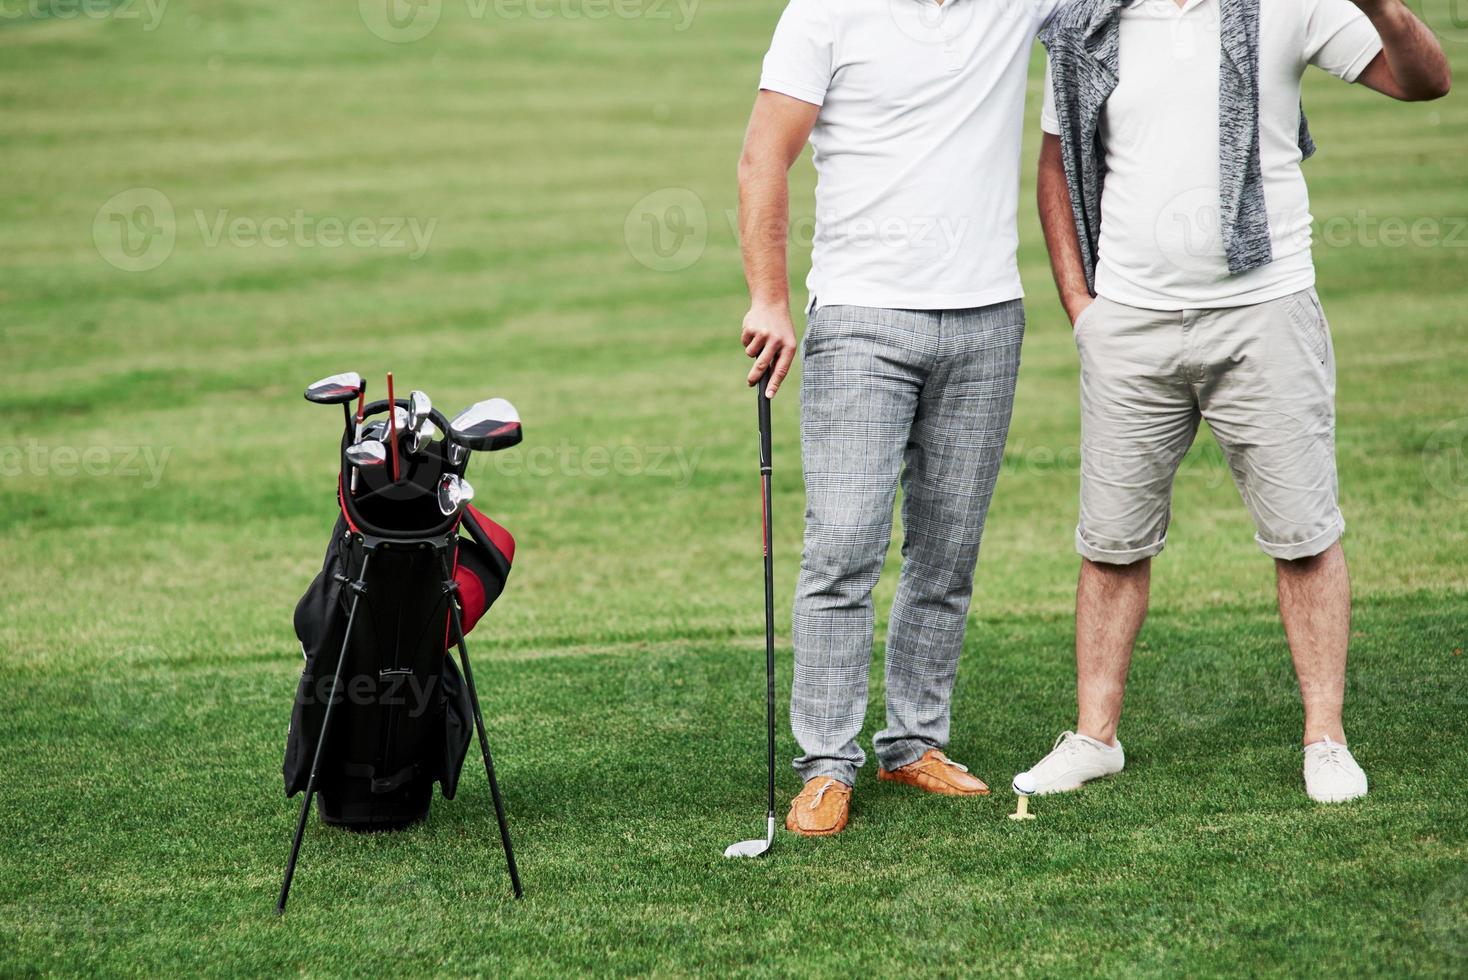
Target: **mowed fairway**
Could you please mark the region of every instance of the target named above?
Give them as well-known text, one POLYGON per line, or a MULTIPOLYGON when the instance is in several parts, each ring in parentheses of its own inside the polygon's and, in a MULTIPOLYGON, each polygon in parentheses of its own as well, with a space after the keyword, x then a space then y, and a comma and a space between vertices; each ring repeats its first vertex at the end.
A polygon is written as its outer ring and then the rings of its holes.
MULTIPOLYGON (((1408 107, 1314 76, 1306 100, 1322 153, 1308 165, 1318 223, 1320 288, 1338 345, 1341 487, 1358 600, 1347 729, 1373 784, 1368 800, 1332 810, 1309 804, 1301 786, 1298 700, 1265 557, 1207 432, 1187 462, 1123 721, 1128 773, 1070 798, 1036 801, 1037 822, 1012 824, 1008 782, 1074 720, 1071 633, 1078 428, 1076 352, 1053 294, 1031 201, 1035 134, 1027 141, 1021 235, 1031 321, 1008 459, 991 513, 957 694, 952 752, 997 788, 983 801, 933 799, 862 776, 849 833, 821 843, 782 837, 765 861, 726 863, 720 849, 762 829, 763 661, 754 406, 737 337, 745 300, 732 227, 734 161, 778 0, 626 5, 429 3, 442 17, 420 40, 352 3, 181 0, 166 7, 11 4, 0 24, 0 415, 0 668, 7 697, 0 748, 0 974, 719 974, 1301 975, 1468 974, 1468 397, 1468 114, 1464 96, 1408 107), (470 471, 484 509, 516 533, 520 551, 506 596, 470 639, 527 891, 510 900, 483 777, 471 752, 460 795, 408 833, 364 837, 310 825, 288 916, 271 914, 298 802, 284 800, 278 768, 300 659, 290 612, 319 565, 331 522, 338 413, 300 400, 307 381, 359 369, 379 396, 387 369, 449 411, 493 393, 519 405, 527 443, 470 471)), ((802 534, 796 388, 776 400, 775 538, 781 637, 781 806, 797 789, 787 725, 789 605, 802 534)), ((794 275, 805 275, 813 176, 807 159, 796 168, 794 275)), ((1468 78, 1468 30, 1429 0, 1461 75, 1468 78)), ((881 628, 896 583, 896 544, 877 595, 881 628)), ((866 736, 882 725, 880 659, 866 736)))

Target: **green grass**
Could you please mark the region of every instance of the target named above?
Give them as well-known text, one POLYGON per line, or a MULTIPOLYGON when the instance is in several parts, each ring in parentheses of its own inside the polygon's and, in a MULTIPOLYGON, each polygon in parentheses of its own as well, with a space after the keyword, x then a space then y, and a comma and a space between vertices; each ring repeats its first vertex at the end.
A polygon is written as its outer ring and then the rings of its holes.
MULTIPOLYGON (((762 648, 752 405, 735 339, 745 300, 728 214, 742 125, 779 1, 707 3, 683 31, 673 17, 498 16, 449 0, 434 32, 413 44, 387 44, 366 31, 353 5, 194 0, 149 19, 25 16, 0 20, 0 338, 6 383, 0 393, 0 667, 10 697, 0 761, 0 974, 668 973, 672 974, 1461 975, 1468 971, 1468 584, 1463 366, 1468 362, 1468 241, 1388 247, 1356 233, 1317 248, 1321 288, 1338 342, 1341 486, 1358 601, 1348 725, 1374 791, 1349 808, 1312 807, 1300 791, 1297 700, 1265 561, 1217 451, 1205 436, 1189 460, 1129 691, 1126 777, 1038 806, 1036 823, 1012 825, 1007 792, 979 802, 930 799, 863 777, 849 834, 820 843, 786 838, 766 862, 726 864, 720 847, 761 828, 762 648), (485 508, 516 532, 521 550, 507 596, 472 638, 528 892, 509 901, 484 784, 470 764, 461 796, 410 833, 362 838, 311 825, 288 917, 270 914, 297 805, 282 798, 278 767, 299 658, 289 612, 318 565, 331 515, 335 417, 299 400, 305 382, 340 369, 388 370, 452 408, 490 390, 514 399, 527 421, 527 445, 473 471, 485 508), (293 216, 435 222, 428 249, 212 244, 197 222, 293 216), (92 226, 105 201, 136 186, 161 191, 177 216, 174 251, 152 271, 124 272, 101 259, 92 226), (650 270, 636 202, 671 187, 692 192, 703 254, 678 271, 650 270)), ((1021 256, 1031 322, 1007 465, 991 512, 955 709, 954 754, 1001 788, 1070 722, 1077 367, 1027 203, 1021 256)), ((1308 165, 1318 219, 1431 218, 1446 237, 1468 217, 1464 98, 1406 107, 1315 77, 1306 95, 1322 154, 1308 165)), ((795 398, 776 404, 776 549, 783 637, 801 536, 795 398)), ((796 174, 796 214, 810 214, 811 171, 796 174)), ((877 594, 884 612, 895 585, 896 551, 877 594)), ((868 731, 881 725, 878 668, 868 731)), ((1450 52, 1468 75, 1461 29, 1450 52)))

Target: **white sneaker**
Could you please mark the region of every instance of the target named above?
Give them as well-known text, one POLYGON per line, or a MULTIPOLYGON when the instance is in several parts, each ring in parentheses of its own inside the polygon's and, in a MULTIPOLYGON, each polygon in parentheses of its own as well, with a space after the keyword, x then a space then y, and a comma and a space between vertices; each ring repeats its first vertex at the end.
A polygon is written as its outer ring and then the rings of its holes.
POLYGON ((1304 775, 1307 793, 1312 800, 1323 803, 1339 803, 1355 799, 1368 794, 1368 778, 1345 745, 1327 738, 1304 747, 1304 775))
POLYGON ((1017 795, 1042 795, 1076 790, 1089 780, 1121 772, 1125 763, 1124 751, 1119 742, 1113 747, 1092 738, 1066 730, 1058 737, 1051 752, 1032 768, 1014 777, 1012 787, 1017 795))

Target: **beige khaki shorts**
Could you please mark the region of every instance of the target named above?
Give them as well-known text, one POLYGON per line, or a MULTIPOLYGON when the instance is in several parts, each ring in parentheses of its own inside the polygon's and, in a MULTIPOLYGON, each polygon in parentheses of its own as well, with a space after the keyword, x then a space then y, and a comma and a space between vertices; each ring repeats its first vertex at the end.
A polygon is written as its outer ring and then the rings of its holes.
POLYGON ((1255 523, 1259 547, 1274 558, 1295 559, 1322 553, 1345 532, 1339 505, 1334 442, 1335 360, 1328 325, 1314 289, 1277 300, 1245 307, 1167 312, 1138 309, 1099 298, 1082 313, 1074 329, 1081 362, 1081 504, 1075 544, 1081 555, 1096 562, 1127 564, 1158 554, 1165 547, 1175 473, 1196 436, 1201 418, 1207 420, 1255 523))

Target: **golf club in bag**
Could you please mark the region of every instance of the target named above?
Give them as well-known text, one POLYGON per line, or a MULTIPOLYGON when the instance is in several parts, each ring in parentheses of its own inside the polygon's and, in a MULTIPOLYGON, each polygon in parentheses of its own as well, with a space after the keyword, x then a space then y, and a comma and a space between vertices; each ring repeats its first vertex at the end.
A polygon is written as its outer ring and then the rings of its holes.
MULTIPOLYGON (((427 817, 435 781, 446 799, 453 799, 470 739, 477 733, 515 897, 523 893, 464 638, 503 590, 514 555, 514 541, 507 531, 468 504, 473 491, 461 477, 470 451, 503 448, 520 440, 519 419, 507 402, 496 398, 492 403, 505 425, 513 415, 514 441, 501 430, 494 445, 430 408, 426 416, 446 438, 403 457, 397 481, 380 446, 375 461, 363 459, 357 439, 364 417, 394 414, 389 400, 359 406, 355 419, 349 411, 340 449, 339 514, 322 568, 296 607, 294 622, 306 661, 293 707, 283 770, 286 796, 304 795, 276 909, 284 912, 313 798, 325 823, 359 831, 401 829, 427 817), (457 648, 458 667, 448 653, 457 648)), ((317 383, 307 390, 308 401, 331 404, 360 400, 364 385, 352 374, 317 383)), ((405 400, 396 404, 410 411, 424 407, 405 400)))
POLYGON ((767 393, 771 375, 768 371, 757 386, 763 541, 766 653, 767 747, 767 830, 765 838, 736 842, 725 849, 724 857, 757 857, 766 854, 774 844, 776 823, 775 780, 776 707, 773 569, 771 545, 771 504, 772 446, 770 400, 767 393))

